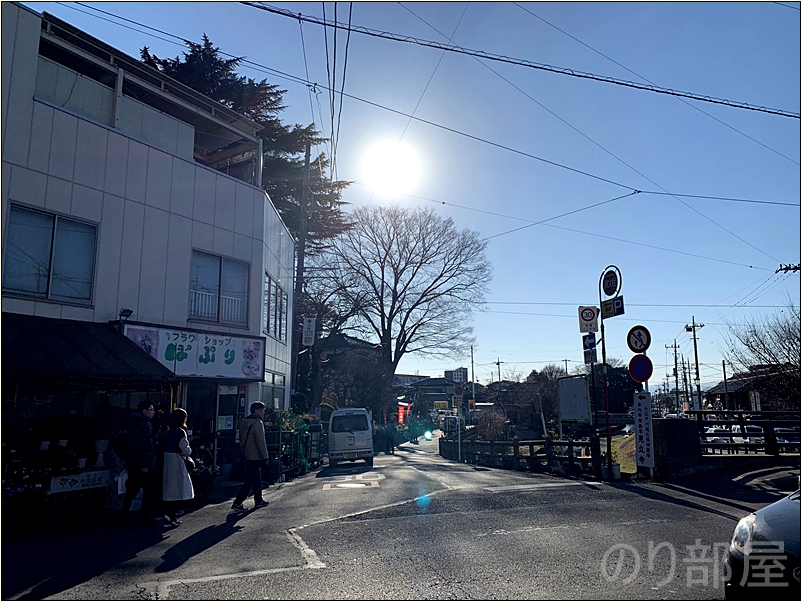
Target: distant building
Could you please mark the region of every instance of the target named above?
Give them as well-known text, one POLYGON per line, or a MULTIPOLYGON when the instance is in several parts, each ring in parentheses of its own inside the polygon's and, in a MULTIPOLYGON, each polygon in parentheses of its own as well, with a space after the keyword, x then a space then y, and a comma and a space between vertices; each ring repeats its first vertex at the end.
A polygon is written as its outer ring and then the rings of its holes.
POLYGON ((423 375, 418 375, 396 374, 394 377, 393 384, 396 386, 400 386, 405 388, 409 387, 412 383, 429 378, 429 376, 423 375))
POLYGON ((461 367, 454 370, 450 370, 444 371, 444 378, 451 380, 456 383, 467 383, 469 379, 468 378, 468 372, 467 368, 461 367))

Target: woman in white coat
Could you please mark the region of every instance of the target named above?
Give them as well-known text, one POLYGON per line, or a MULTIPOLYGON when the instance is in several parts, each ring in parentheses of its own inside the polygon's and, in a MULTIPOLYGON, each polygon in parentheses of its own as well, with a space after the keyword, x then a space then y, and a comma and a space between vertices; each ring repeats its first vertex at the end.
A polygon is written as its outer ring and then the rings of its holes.
POLYGON ((184 501, 192 499, 194 495, 193 485, 185 464, 185 458, 189 457, 192 451, 188 441, 186 429, 187 412, 183 409, 179 408, 170 413, 169 422, 170 429, 164 437, 163 443, 164 459, 163 482, 163 497, 166 526, 177 527, 182 523, 176 519, 177 512, 184 501))

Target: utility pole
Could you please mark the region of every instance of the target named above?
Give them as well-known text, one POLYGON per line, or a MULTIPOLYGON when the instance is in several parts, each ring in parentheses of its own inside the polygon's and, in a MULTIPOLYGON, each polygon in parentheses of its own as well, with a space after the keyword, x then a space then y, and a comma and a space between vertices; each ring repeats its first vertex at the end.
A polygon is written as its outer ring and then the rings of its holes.
POLYGON ((694 315, 692 318, 692 326, 685 325, 686 332, 693 332, 693 338, 695 362, 695 375, 694 384, 696 385, 699 408, 697 409, 702 410, 702 402, 700 384, 700 375, 698 355, 697 344, 696 329, 704 327, 704 324, 696 324, 694 315))
POLYGON ((728 392, 727 380, 726 371, 725 360, 722 360, 722 367, 724 379, 724 384, 725 398, 724 409, 729 411, 728 392))
POLYGON ((568 374, 568 364, 569 360, 567 359, 562 360, 565 362, 565 372, 567 376, 568 374))
POLYGON ((678 375, 677 352, 678 347, 675 339, 673 346, 666 345, 665 348, 672 348, 674 353, 674 366, 675 388, 675 396, 676 412, 679 413, 680 411, 679 392, 678 375))
MULTIPOLYGON (((692 402, 692 398, 690 394, 690 387, 688 375, 686 371, 686 362, 683 355, 681 358, 682 367, 683 383, 683 390, 686 397, 686 402, 692 402)), ((691 409, 693 409, 692 406, 691 404, 691 409)))
MULTIPOLYGON (((475 384, 474 363, 474 359, 473 346, 471 346, 471 373, 472 395, 472 399, 475 404, 475 384)), ((469 404, 469 410, 468 415, 472 422, 470 407, 470 402, 469 404)))
POLYGON ((498 381, 501 382, 500 364, 505 363, 500 361, 500 358, 497 358, 497 362, 493 363, 497 365, 498 369, 498 381))
POLYGON ((300 311, 303 287, 305 254, 305 246, 307 230, 307 208, 309 189, 310 167, 311 143, 307 140, 305 152, 305 162, 302 191, 300 205, 300 223, 297 250, 297 255, 295 285, 293 297, 293 352, 291 356, 291 390, 297 391, 298 386, 299 356, 301 349, 302 322, 300 320, 300 311))

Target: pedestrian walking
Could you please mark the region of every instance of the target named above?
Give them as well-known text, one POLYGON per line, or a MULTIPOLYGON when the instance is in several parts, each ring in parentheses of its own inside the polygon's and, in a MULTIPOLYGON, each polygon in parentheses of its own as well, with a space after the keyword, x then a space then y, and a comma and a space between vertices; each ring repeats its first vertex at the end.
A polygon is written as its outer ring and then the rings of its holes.
POLYGON ((120 523, 123 527, 131 526, 130 515, 130 510, 134 500, 142 489, 143 492, 142 503, 138 522, 142 525, 147 525, 150 521, 146 507, 146 503, 149 499, 153 484, 153 476, 155 468, 155 460, 153 450, 152 428, 151 421, 155 413, 154 404, 148 401, 143 401, 138 404, 136 412, 129 417, 129 423, 124 437, 125 445, 125 464, 128 474, 125 492, 121 508, 120 523))
POLYGON ((268 454, 266 445, 264 424, 265 404, 258 401, 252 403, 250 407, 251 414, 241 421, 240 428, 240 446, 245 463, 246 479, 232 505, 232 510, 245 511, 243 503, 251 490, 253 491, 254 501, 254 509, 262 507, 269 503, 262 499, 261 470, 268 460, 268 454))
POLYGON ((187 469, 186 463, 192 452, 187 436, 186 427, 187 413, 184 409, 178 408, 171 413, 168 422, 170 429, 164 437, 163 497, 166 526, 177 527, 182 523, 176 519, 178 512, 185 501, 193 499, 194 493, 192 482, 187 469))

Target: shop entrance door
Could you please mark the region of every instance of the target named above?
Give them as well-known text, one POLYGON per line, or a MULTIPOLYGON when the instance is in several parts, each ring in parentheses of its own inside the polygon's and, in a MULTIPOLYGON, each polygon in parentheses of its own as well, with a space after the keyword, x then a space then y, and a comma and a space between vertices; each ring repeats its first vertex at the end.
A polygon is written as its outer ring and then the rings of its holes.
POLYGON ((239 425, 241 421, 248 413, 246 406, 246 387, 242 385, 218 385, 217 390, 218 395, 217 434, 217 465, 221 467, 221 473, 230 474, 240 458, 239 439, 239 425))

